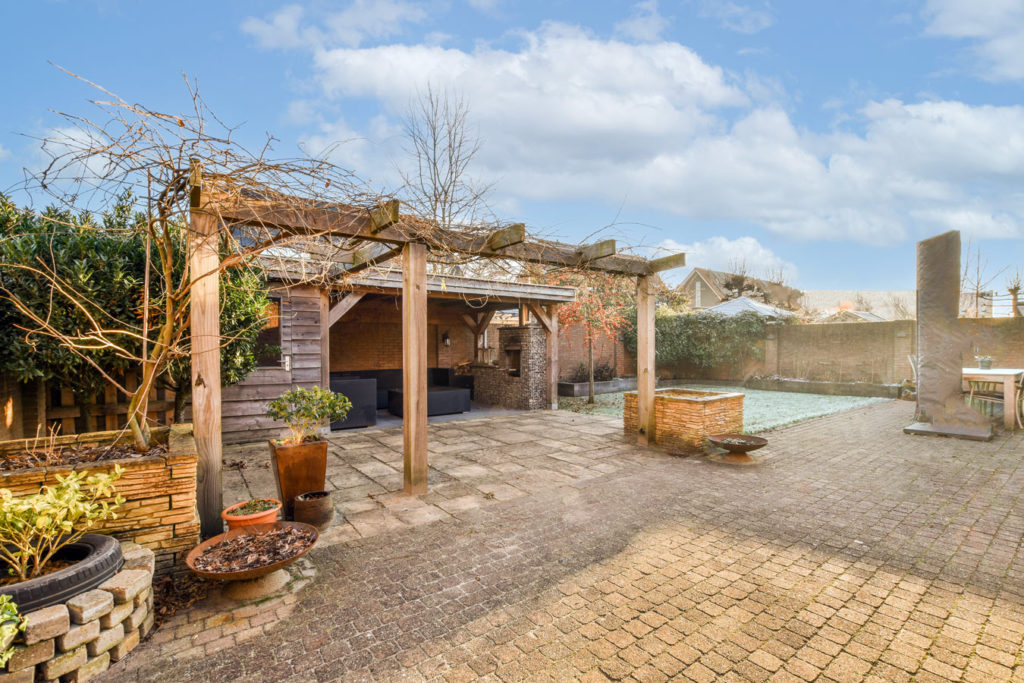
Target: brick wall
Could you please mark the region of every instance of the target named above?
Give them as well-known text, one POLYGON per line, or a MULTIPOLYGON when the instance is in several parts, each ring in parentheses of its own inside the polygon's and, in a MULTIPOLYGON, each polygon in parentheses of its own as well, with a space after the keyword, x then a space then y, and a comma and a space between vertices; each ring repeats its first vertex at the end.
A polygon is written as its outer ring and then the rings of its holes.
MULTIPOLYGON (((689 452, 703 448, 706 437, 713 434, 743 432, 743 394, 695 391, 678 389, 663 389, 655 392, 655 420, 654 433, 650 437, 654 443, 670 450, 689 452)), ((638 429, 637 392, 626 392, 624 411, 624 432, 628 438, 634 436, 638 429)))
POLYGON ((544 329, 535 326, 499 328, 498 366, 473 365, 475 399, 483 403, 512 409, 533 410, 546 408, 546 341, 544 329), (511 346, 518 346, 520 350, 520 372, 518 378, 509 374, 510 367, 506 350, 511 346))
MULTIPOLYGON (((769 326, 763 341, 764 359, 732 367, 722 366, 701 370, 686 367, 670 368, 659 367, 659 375, 666 376, 734 380, 743 380, 755 375, 778 376, 819 381, 845 382, 896 383, 914 377, 909 358, 917 355, 917 333, 915 320, 866 323, 797 324, 769 326)), ((996 367, 1024 367, 1024 318, 961 318, 959 322, 970 340, 970 349, 963 357, 964 366, 974 365, 975 348, 979 349, 978 353, 992 356, 996 367)))
MULTIPOLYGON (((566 380, 573 374, 580 364, 586 364, 588 360, 588 351, 585 330, 582 325, 574 324, 559 329, 559 379, 566 380)), ((614 368, 617 377, 635 377, 637 370, 636 358, 626 350, 620 335, 610 338, 605 335, 597 335, 594 347, 595 366, 605 363, 614 368)))
MULTIPOLYGON (((340 371, 392 369, 402 368, 402 335, 400 298, 363 300, 330 329, 330 369, 335 372, 340 371)), ((450 367, 473 360, 473 335, 461 317, 463 310, 447 306, 435 300, 428 300, 428 324, 427 343, 428 367, 450 367), (452 346, 443 346, 441 338, 447 331, 452 346)))

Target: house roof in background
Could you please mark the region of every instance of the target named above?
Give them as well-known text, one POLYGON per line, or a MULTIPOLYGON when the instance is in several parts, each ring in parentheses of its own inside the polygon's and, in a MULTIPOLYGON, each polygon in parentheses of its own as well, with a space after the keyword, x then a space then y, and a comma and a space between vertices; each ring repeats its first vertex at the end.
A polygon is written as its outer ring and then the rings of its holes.
POLYGON ((885 320, 912 319, 916 318, 916 290, 805 290, 800 298, 800 306, 809 313, 826 316, 842 310, 854 310, 872 313, 885 320))
POLYGON ((754 312, 763 317, 778 318, 786 318, 794 316, 793 312, 768 304, 754 300, 744 296, 720 303, 705 310, 729 317, 735 316, 745 312, 754 312))
MULTIPOLYGON (((798 301, 801 294, 800 290, 781 284, 746 275, 745 279, 756 286, 760 290, 772 301, 794 306, 798 306, 798 301)), ((699 277, 706 282, 718 298, 723 298, 729 295, 730 290, 729 283, 737 274, 695 267, 691 273, 684 281, 684 285, 694 277, 699 277)))
POLYGON ((844 321, 859 322, 885 322, 887 319, 868 311, 864 311, 849 309, 844 309, 823 317, 821 322, 840 322, 844 321))

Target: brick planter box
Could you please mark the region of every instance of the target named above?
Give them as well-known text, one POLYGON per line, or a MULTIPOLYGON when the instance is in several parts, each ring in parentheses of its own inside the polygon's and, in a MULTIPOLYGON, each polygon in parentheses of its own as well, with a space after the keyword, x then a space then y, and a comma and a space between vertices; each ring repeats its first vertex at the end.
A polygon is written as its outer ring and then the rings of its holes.
MULTIPOLYGON (((10 489, 15 496, 29 495, 38 491, 41 486, 57 483, 56 476, 75 470, 106 472, 119 464, 125 471, 115 485, 117 492, 126 500, 119 509, 117 519, 109 520, 90 532, 110 534, 122 541, 132 541, 152 550, 156 556, 156 574, 161 575, 176 570, 184 570, 184 555, 199 542, 199 521, 196 502, 197 453, 190 423, 154 431, 154 439, 168 443, 170 449, 164 455, 113 460, 70 466, 54 466, 0 472, 0 488, 10 489)), ((96 432, 57 438, 54 445, 96 445, 110 442, 119 436, 125 438, 121 432, 96 432)), ((32 440, 0 442, 0 455, 32 447, 32 440)))
MULTIPOLYGON (((650 441, 667 449, 691 452, 702 449, 708 435, 722 433, 740 433, 743 427, 743 393, 726 393, 669 388, 655 391, 654 435, 649 435, 650 441)), ((627 436, 635 435, 638 427, 637 392, 626 392, 624 396, 624 430, 627 436)))
POLYGON ((85 681, 97 677, 115 662, 127 655, 151 630, 154 622, 152 581, 154 568, 154 553, 148 549, 131 542, 122 544, 125 561, 122 570, 95 589, 70 598, 66 603, 54 605, 26 614, 28 626, 15 642, 15 652, 4 669, 0 669, 0 681, 7 683, 32 683, 36 681, 85 681))

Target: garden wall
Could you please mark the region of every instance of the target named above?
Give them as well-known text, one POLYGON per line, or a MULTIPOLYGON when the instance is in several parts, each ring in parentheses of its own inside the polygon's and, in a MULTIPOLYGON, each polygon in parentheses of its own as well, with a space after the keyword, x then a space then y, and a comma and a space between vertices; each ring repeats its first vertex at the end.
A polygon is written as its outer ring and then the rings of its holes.
MULTIPOLYGON (((581 364, 587 365, 588 353, 585 331, 582 325, 575 324, 559 328, 559 379, 565 381, 574 373, 581 364)), ((605 335, 598 335, 595 340, 594 349, 595 366, 605 364, 615 369, 615 377, 636 377, 637 365, 635 356, 627 351, 620 335, 610 338, 605 335)))
MULTIPOLYGON (((133 541, 156 553, 156 572, 161 575, 182 568, 185 553, 199 543, 199 521, 196 504, 197 454, 190 423, 165 430, 170 448, 166 454, 105 461, 72 467, 54 466, 0 472, 0 488, 10 489, 16 497, 36 493, 42 485, 57 484, 56 477, 77 469, 106 472, 119 465, 125 470, 114 486, 126 502, 118 509, 118 519, 107 520, 97 531, 112 534, 121 541, 133 541)), ((87 435, 60 437, 54 445, 109 443, 119 432, 98 432, 87 435)), ((0 444, 0 454, 25 449, 25 440, 0 444)))
POLYGON ((152 552, 135 544, 122 544, 125 562, 122 570, 95 589, 70 598, 66 603, 51 606, 28 613, 26 631, 15 640, 14 653, 4 669, 0 669, 0 681, 7 683, 33 683, 37 681, 86 681, 98 676, 133 650, 152 628, 154 623, 152 581, 154 572, 152 552))
MULTIPOLYGON (((917 355, 916 320, 867 323, 794 324, 769 326, 763 343, 764 359, 739 366, 718 366, 703 370, 684 366, 658 369, 660 376, 742 381, 754 376, 775 376, 813 381, 884 384, 898 384, 913 377, 910 358, 917 355)), ((980 354, 993 356, 995 367, 1024 367, 1024 318, 961 318, 960 322, 980 354)), ((974 365, 973 350, 964 355, 964 366, 974 365)))

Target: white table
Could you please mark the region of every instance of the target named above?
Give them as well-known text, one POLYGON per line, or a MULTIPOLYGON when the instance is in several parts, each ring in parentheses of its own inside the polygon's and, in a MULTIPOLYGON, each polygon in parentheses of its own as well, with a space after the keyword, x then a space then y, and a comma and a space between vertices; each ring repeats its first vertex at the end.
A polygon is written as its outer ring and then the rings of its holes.
POLYGON ((1004 406, 1004 426, 1009 430, 1014 429, 1016 416, 1016 397, 1017 387, 1024 373, 1024 369, 1016 368, 993 368, 989 369, 969 368, 962 368, 962 375, 965 382, 974 381, 1003 382, 1004 406))

